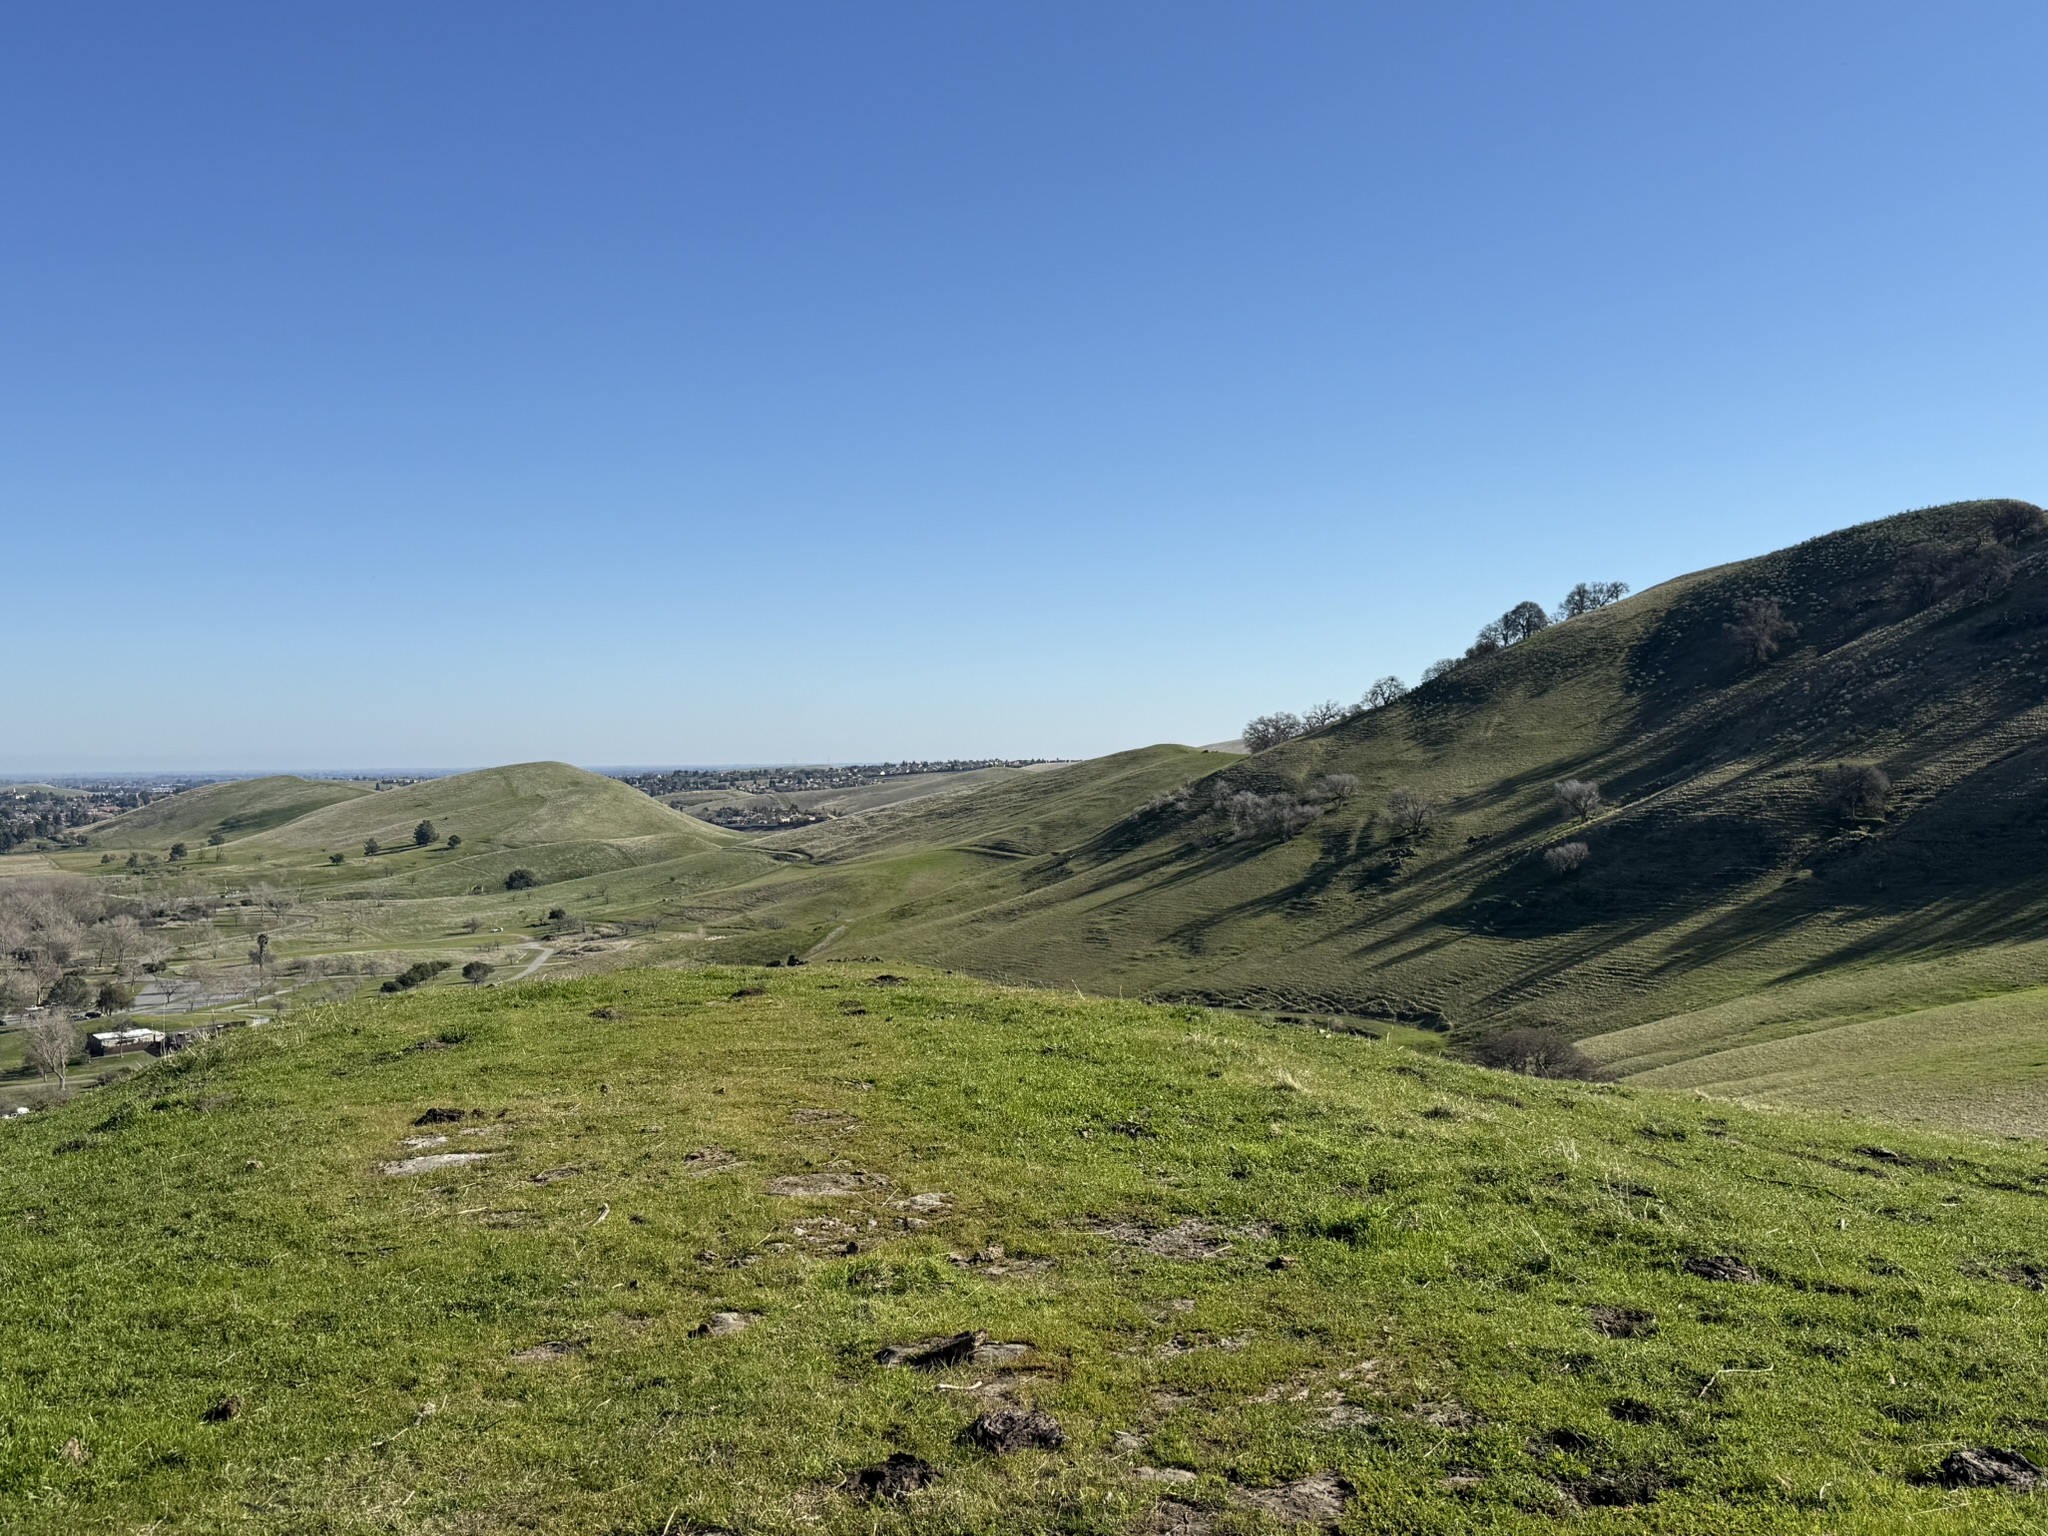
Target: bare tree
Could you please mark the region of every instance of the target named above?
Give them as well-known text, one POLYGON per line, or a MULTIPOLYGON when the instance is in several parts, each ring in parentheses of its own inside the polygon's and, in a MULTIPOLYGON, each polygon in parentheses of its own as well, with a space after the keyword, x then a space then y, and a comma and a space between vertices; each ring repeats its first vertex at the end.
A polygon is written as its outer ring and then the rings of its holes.
POLYGON ((1424 833, 1440 818, 1442 808, 1439 801, 1411 788, 1404 787, 1393 792, 1379 819, 1400 835, 1415 836, 1424 833))
POLYGON ((1836 764, 1820 773, 1820 783, 1824 803, 1839 816, 1852 819, 1882 814, 1888 803, 1891 786, 1888 776, 1874 764, 1845 762, 1836 764))
POLYGON ((1348 717, 1353 711, 1333 700, 1327 700, 1307 711, 1303 719, 1304 732, 1322 729, 1348 717))
POLYGON ((34 1006, 39 995, 37 986, 31 976, 21 971, 9 971, 0 975, 0 1015, 20 1013, 34 1006))
POLYGON ((1455 670, 1459 663, 1458 658, 1442 658, 1427 665, 1423 671, 1421 680, 1425 683, 1433 682, 1455 670))
POLYGON ((24 1028, 24 1060, 40 1076, 56 1076, 60 1091, 67 1085, 69 1062, 76 1047, 75 1031, 69 1017, 61 1013, 52 1013, 36 1019, 24 1028))
POLYGON ((1551 847, 1543 855, 1545 866, 1553 875, 1564 875, 1574 872, 1586 863, 1590 854, 1589 845, 1580 841, 1572 841, 1551 847))
POLYGON ((1397 701, 1408 692, 1408 688, 1398 676, 1387 674, 1370 685, 1361 699, 1359 709, 1366 710, 1382 708, 1397 701))
POLYGON ((1300 735, 1305 728, 1302 720, 1291 712, 1281 711, 1257 717, 1247 723, 1241 737, 1249 753, 1259 753, 1300 735))
POLYGON ((1232 838, 1276 837, 1291 838, 1324 814, 1321 806, 1308 803, 1287 792, 1264 794, 1247 790, 1232 791, 1220 784, 1215 806, 1229 821, 1232 838))
POLYGON ((1483 626, 1474 642, 1466 651, 1464 659, 1472 660, 1500 651, 1508 642, 1500 620, 1494 620, 1483 626))
POLYGON ((1744 659, 1754 665, 1764 665, 1777 655, 1782 644, 1798 635, 1798 627, 1786 619, 1776 598, 1761 597, 1749 600, 1738 612, 1737 620, 1724 625, 1724 631, 1744 659))
POLYGON ((1472 1055, 1481 1065, 1541 1077, 1590 1080, 1602 1075, 1594 1062, 1560 1030, 1538 1027, 1520 1027, 1487 1036, 1472 1047, 1472 1055))
POLYGON ((2013 546, 2023 542, 2041 531, 2044 524, 2044 515, 2041 508, 2025 502, 2009 501, 2003 503, 1993 511, 1988 526, 1993 538, 2003 545, 2013 546))
POLYGON ((1562 622, 1609 605, 1626 596, 1630 589, 1626 582, 1581 582, 1568 592, 1553 615, 1555 621, 1562 622))
POLYGON ((1529 638, 1549 625, 1549 616, 1540 604, 1524 600, 1503 614, 1499 623, 1504 644, 1513 644, 1529 638))
POLYGON ((1332 773, 1319 776, 1310 786, 1307 797, 1313 800, 1323 800, 1341 802, 1348 799, 1357 792, 1359 781, 1356 775, 1345 773, 1332 773))
POLYGON ((1589 821, 1601 807, 1602 799, 1599 787, 1594 782, 1571 778, 1553 785, 1553 793, 1560 806, 1584 821, 1589 821))

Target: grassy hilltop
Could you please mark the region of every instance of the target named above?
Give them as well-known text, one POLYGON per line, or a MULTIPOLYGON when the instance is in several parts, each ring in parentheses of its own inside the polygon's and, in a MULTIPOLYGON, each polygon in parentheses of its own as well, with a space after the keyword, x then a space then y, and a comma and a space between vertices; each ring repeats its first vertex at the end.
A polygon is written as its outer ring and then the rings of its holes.
POLYGON ((1930 1480, 1951 1450, 1988 1443, 2046 1460, 2043 1167, 2037 1148, 1906 1133, 1836 1116, 1752 1113, 1656 1091, 1523 1080, 1263 1018, 1003 989, 940 974, 818 964, 801 971, 701 968, 359 1002, 229 1038, 1 1132, 0 1485, 12 1528, 37 1531, 1263 1532, 1306 1520, 1361 1532, 1648 1532, 2015 1533, 2037 1528, 2033 1499, 1930 1480), (1049 1414, 1065 1443, 999 1455, 962 1434, 1006 1409, 1049 1414), (938 1474, 921 1492, 861 1499, 847 1480, 896 1453, 938 1474), (880 1364, 878 1351, 968 1332, 959 1362, 930 1370, 880 1364))
POLYGON ((225 841, 251 836, 327 807, 370 794, 367 786, 345 781, 310 780, 287 775, 215 783, 188 790, 102 822, 93 829, 93 846, 114 849, 156 849, 175 841, 201 842, 217 832, 225 841))

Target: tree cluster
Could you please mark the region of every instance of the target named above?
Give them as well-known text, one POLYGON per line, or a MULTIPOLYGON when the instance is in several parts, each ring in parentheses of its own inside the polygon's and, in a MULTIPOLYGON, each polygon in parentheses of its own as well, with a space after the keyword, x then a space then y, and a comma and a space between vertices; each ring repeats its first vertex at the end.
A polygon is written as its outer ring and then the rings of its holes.
POLYGON ((183 910, 186 904, 177 894, 159 895, 153 903, 110 896, 81 879, 19 879, 0 881, 0 1012, 17 1012, 44 1002, 77 1009, 92 1005, 93 993, 81 972, 88 966, 113 971, 117 978, 132 978, 169 955, 172 947, 156 925, 158 919, 183 910))
POLYGON ((1348 705, 1330 699, 1300 715, 1285 710, 1253 718, 1244 728, 1241 738, 1248 751, 1255 753, 1267 750, 1284 742, 1396 702, 1409 691, 1398 676, 1387 675, 1372 683, 1358 702, 1348 705))
POLYGON ((1538 1077, 1597 1081, 1603 1074, 1594 1062, 1561 1030, 1541 1027, 1517 1027, 1486 1036, 1471 1046, 1471 1055, 1480 1065, 1538 1077))
POLYGON ((1607 606, 1625 597, 1630 589, 1626 582, 1581 582, 1575 585, 1551 613, 1532 600, 1521 601, 1481 628, 1475 640, 1462 657, 1440 659, 1424 669, 1423 682, 1432 682, 1451 672, 1463 662, 1480 659, 1522 642, 1554 623, 1560 623, 1607 606))
POLYGON ((1882 815, 1889 801, 1892 783, 1882 769, 1871 763, 1842 762, 1823 770, 1819 777, 1822 800, 1827 809, 1846 821, 1882 815))
POLYGON ((450 968, 451 962, 439 960, 417 962, 383 983, 381 988, 382 992, 393 993, 418 987, 450 968))

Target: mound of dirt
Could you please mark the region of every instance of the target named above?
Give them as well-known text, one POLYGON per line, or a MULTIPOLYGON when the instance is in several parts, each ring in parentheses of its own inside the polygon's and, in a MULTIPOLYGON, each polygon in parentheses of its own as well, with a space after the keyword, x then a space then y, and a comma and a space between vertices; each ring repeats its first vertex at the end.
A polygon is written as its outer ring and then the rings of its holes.
POLYGON ((847 1486, 858 1498, 869 1499, 879 1497, 895 1499, 904 1497, 936 1481, 941 1475, 939 1469, 913 1455, 897 1451, 881 1462, 855 1472, 847 1481, 847 1486))
POLYGON ((1053 1418, 1037 1410, 1007 1409, 983 1414, 963 1431, 963 1438, 984 1450, 1001 1455, 1027 1449, 1057 1450, 1065 1445, 1065 1431, 1053 1418))

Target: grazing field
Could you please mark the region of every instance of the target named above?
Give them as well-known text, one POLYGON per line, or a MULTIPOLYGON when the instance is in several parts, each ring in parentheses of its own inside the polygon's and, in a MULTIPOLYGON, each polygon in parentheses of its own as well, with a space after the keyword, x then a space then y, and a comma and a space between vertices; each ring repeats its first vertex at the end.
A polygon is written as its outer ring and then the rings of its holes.
POLYGON ((709 967, 363 1001, 238 1034, 1 1132, 0 1486, 14 1530, 1257 1532, 1310 1522, 1356 1532, 1598 1531, 2019 1533, 2039 1526, 2033 1499, 1941 1484, 1950 1453, 1985 1446, 2047 1460, 2047 1175, 2038 1147, 1892 1130, 1843 1116, 1751 1112, 1672 1093, 1522 1079, 1260 1017, 1006 990, 942 974, 820 964, 797 971, 709 967))

